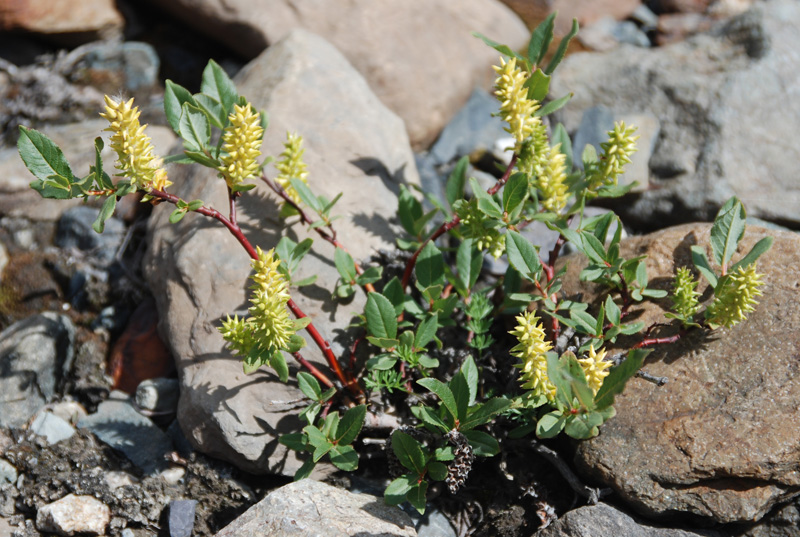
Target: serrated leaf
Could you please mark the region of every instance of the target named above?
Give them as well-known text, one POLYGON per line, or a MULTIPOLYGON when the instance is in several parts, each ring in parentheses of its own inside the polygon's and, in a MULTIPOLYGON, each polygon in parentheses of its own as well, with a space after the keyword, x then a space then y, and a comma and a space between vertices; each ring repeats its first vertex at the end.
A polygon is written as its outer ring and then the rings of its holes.
POLYGON ((183 103, 187 103, 197 105, 191 93, 185 88, 175 83, 170 80, 166 80, 165 84, 164 99, 164 107, 165 115, 171 127, 176 134, 180 135, 180 128, 179 126, 183 103))
POLYGON ((215 99, 221 104, 226 115, 231 113, 234 105, 239 99, 238 92, 235 85, 224 70, 214 60, 210 60, 203 72, 201 84, 201 92, 215 99))
POLYGON ((641 368, 645 358, 649 353, 650 349, 636 349, 629 352, 627 358, 621 363, 611 369, 608 376, 604 379, 603 383, 595 397, 595 404, 597 409, 602 409, 613 405, 615 395, 622 393, 627 381, 638 372, 641 368))
POLYGON ((298 481, 309 477, 312 473, 317 463, 311 459, 305 461, 301 467, 297 471, 293 477, 294 481, 298 481))
POLYGON ((346 471, 355 471, 358 467, 359 458, 354 448, 348 445, 338 445, 340 446, 335 446, 330 450, 329 457, 332 464, 341 470, 346 471))
POLYGON ((350 283, 356 279, 357 275, 355 264, 350 254, 341 248, 337 247, 334 254, 334 263, 343 281, 350 283))
POLYGON ((179 124, 180 134, 184 141, 184 145, 188 151, 197 152, 202 152, 210 140, 210 126, 206 114, 197 107, 189 103, 184 103, 179 124))
POLYGON ((312 425, 308 425, 303 428, 303 433, 305 433, 308 439, 308 443, 316 448, 321 447, 328 446, 332 445, 331 444, 328 439, 320 429, 312 425))
POLYGON ((448 412, 454 421, 458 416, 458 407, 454 396, 450 388, 445 383, 433 378, 425 378, 417 381, 417 383, 437 395, 448 412))
POLYGON ((64 197, 57 199, 65 199, 70 197, 70 185, 75 177, 62 151, 49 137, 38 131, 20 126, 20 136, 17 143, 19 154, 28 170, 43 183, 51 186, 57 190, 66 190, 64 197))
POLYGON ((414 349, 424 349, 435 336, 438 326, 438 314, 434 314, 421 322, 415 334, 414 343, 414 349))
POLYGON ((112 216, 116 206, 117 199, 115 195, 111 195, 106 199, 101 208, 95 221, 92 226, 93 230, 98 233, 103 233, 104 229, 105 223, 112 216))
POLYGON ((320 385, 316 378, 306 372, 298 372, 297 375, 298 386, 302 393, 312 400, 319 401, 322 393, 320 385))
POLYGON ((357 437, 363 426, 366 414, 367 407, 364 405, 358 405, 347 410, 341 419, 337 428, 334 439, 340 446, 351 444, 357 437))
POLYGON ((408 492, 417 481, 416 477, 409 474, 406 474, 393 480, 386 488, 384 494, 384 500, 389 505, 397 505, 406 500, 406 495, 408 492))
POLYGON ((472 356, 470 354, 462 365, 461 372, 467 382, 467 385, 469 393, 469 406, 474 405, 477 396, 479 375, 477 367, 472 356))
POLYGON ((406 496, 409 502, 421 515, 424 514, 426 507, 426 497, 428 485, 428 481, 422 481, 415 485, 408 492, 406 496))
POLYGON ((711 266, 704 249, 697 245, 695 245, 690 248, 693 263, 699 272, 704 276, 713 289, 717 287, 718 279, 711 266))
POLYGON ((361 275, 356 277, 356 284, 361 285, 365 285, 373 283, 381 279, 383 267, 379 266, 375 266, 367 268, 361 275))
POLYGON ((410 470, 414 471, 418 475, 422 475, 425 468, 425 456, 418 441, 406 433, 396 429, 392 434, 391 441, 393 450, 402 465, 410 470))
POLYGON ((464 194, 466 181, 466 177, 469 161, 467 155, 460 158, 455 167, 449 176, 446 185, 446 197, 451 209, 456 200, 464 199, 464 194))
POLYGON ((445 279, 444 267, 444 263, 441 251, 430 240, 421 251, 415 267, 415 272, 418 284, 424 289, 437 285, 443 284, 445 279))
POLYGON ((224 128, 228 121, 228 116, 222 104, 216 99, 203 93, 194 94, 194 104, 205 113, 211 124, 220 129, 224 128))
POLYGON ((736 197, 732 197, 720 210, 715 219, 710 234, 710 241, 714 258, 718 265, 725 267, 735 252, 739 242, 744 235, 746 223, 746 213, 744 207, 736 197))
POLYGON ((542 267, 538 252, 536 250, 530 242, 517 232, 508 230, 506 240, 506 247, 509 263, 526 279, 532 282, 536 282, 542 267))
POLYGON ((577 19, 573 19, 571 30, 561 41, 558 46, 556 52, 551 60, 548 64, 545 70, 546 74, 550 75, 560 63, 563 59, 566 53, 569 43, 577 34, 579 30, 579 25, 577 19))
POLYGON ((745 268, 756 262, 759 257, 764 253, 769 250, 773 243, 773 237, 765 237, 758 241, 748 253, 739 261, 730 267, 730 272, 741 267, 745 268))
POLYGON ((393 305, 395 309, 395 313, 399 315, 403 309, 403 304, 405 300, 405 295, 400 281, 395 275, 384 287, 383 294, 393 305))
POLYGON ((367 304, 365 308, 365 313, 367 324, 367 329, 370 334, 375 337, 387 339, 394 339, 397 335, 397 319, 394 307, 386 297, 378 293, 372 292, 368 296, 367 304))

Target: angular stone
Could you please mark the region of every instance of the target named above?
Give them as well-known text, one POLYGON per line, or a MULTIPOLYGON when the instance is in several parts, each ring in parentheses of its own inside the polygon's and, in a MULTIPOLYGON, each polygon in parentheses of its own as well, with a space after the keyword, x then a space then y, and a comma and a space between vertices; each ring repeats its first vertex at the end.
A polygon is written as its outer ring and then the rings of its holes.
POLYGON ((555 73, 550 91, 557 96, 572 91, 575 98, 557 115, 571 133, 575 130, 585 109, 601 104, 611 108, 615 116, 632 111, 651 113, 661 121, 661 131, 650 161, 651 188, 640 196, 619 200, 614 207, 627 221, 653 227, 671 223, 712 219, 718 207, 734 193, 744 202, 752 216, 800 224, 800 192, 793 163, 800 161, 800 146, 784 143, 800 131, 800 101, 794 92, 800 85, 800 34, 795 30, 800 24, 800 4, 794 1, 775 0, 757 4, 753 9, 716 27, 713 32, 655 50, 624 46, 608 54, 576 54, 568 57, 555 73))
POLYGON ((44 436, 51 445, 70 437, 75 433, 75 429, 66 421, 50 412, 40 412, 31 424, 29 430, 39 435, 44 436))
POLYGON ((218 39, 248 57, 253 57, 297 28, 303 28, 324 37, 340 51, 364 77, 381 101, 404 120, 413 145, 417 148, 428 146, 448 120, 465 102, 476 85, 488 88, 495 77, 489 66, 498 61, 499 54, 471 35, 476 31, 519 50, 527 43, 529 34, 522 22, 504 5, 494 0, 461 0, 456 3, 446 0, 406 0, 401 3, 376 2, 371 0, 354 0, 344 3, 323 3, 307 0, 226 0, 177 0, 158 4, 190 24, 218 39))
POLYGON ((45 403, 53 401, 73 361, 75 328, 69 318, 64 315, 46 312, 20 321, 6 328, 0 335, 0 427, 19 427, 26 423, 45 403))
POLYGON ((715 531, 688 531, 679 529, 656 527, 638 520, 608 504, 600 503, 595 505, 581 507, 568 512, 551 525, 534 533, 532 537, 574 537, 612 535, 616 537, 727 537, 723 534, 715 531))
MULTIPOLYGON (((800 339, 800 286, 800 270, 796 262, 800 235, 750 226, 733 259, 734 263, 766 234, 776 239, 771 249, 758 260, 758 272, 764 274, 762 292, 754 312, 735 327, 712 332, 692 331, 672 345, 657 346, 646 360, 645 371, 670 380, 660 387, 640 379, 632 379, 615 404, 617 415, 602 427, 600 436, 577 445, 576 462, 581 470, 612 487, 624 501, 648 517, 673 520, 679 516, 720 523, 755 521, 779 503, 785 502, 800 494, 800 429, 796 404, 800 397, 800 339)), ((698 244, 710 254, 708 223, 676 227, 623 241, 621 256, 647 255, 647 275, 656 288, 669 289, 677 266, 692 266, 690 246, 698 244)), ((660 301, 643 303, 631 309, 631 318, 648 325, 663 321, 664 309, 672 305, 668 297, 660 301)), ((592 300, 597 290, 592 284, 575 284, 584 261, 569 263, 564 289, 568 297, 581 292, 584 300, 592 300)), ((708 285, 702 279, 697 290, 704 294, 708 285)), ((665 329, 659 336, 673 335, 675 329, 665 329)))
MULTIPOLYGON (((198 215, 189 215, 176 225, 167 224, 170 207, 157 207, 150 222, 150 247, 144 268, 158 304, 161 332, 176 361, 182 383, 178 419, 187 438, 200 451, 226 460, 250 472, 294 474, 302 462, 278 443, 278 435, 299 430, 295 402, 303 396, 293 385, 280 383, 271 369, 263 368, 249 377, 242 372, 242 363, 225 348, 217 328, 226 314, 246 314, 250 258, 225 228, 198 215)), ((305 31, 295 31, 244 68, 236 79, 240 94, 269 114, 270 122, 263 147, 264 154, 279 155, 287 130, 304 135, 310 188, 331 199, 339 192, 345 193, 331 213, 344 216, 333 223, 339 238, 358 262, 379 249, 392 247, 395 233, 391 219, 396 212, 399 184, 419 182, 402 120, 385 108, 343 56, 323 39, 305 31)), ((279 203, 262 183, 238 202, 238 220, 250 242, 266 250, 275 246, 283 234, 298 242, 309 236, 316 242, 293 277, 299 279, 316 274, 316 284, 292 291, 294 301, 309 315, 323 336, 332 343, 335 355, 341 356, 348 343, 343 333, 354 313, 361 312, 366 299, 360 290, 349 303, 333 303, 330 299, 338 274, 333 263, 334 247, 298 224, 287 227, 278 219, 279 203)), ((174 175, 172 191, 185 199, 200 199, 222 210, 228 205, 225 186, 213 171, 186 167, 174 175)), ((309 359, 324 364, 315 344, 306 336, 309 344, 301 353, 309 359)), ((265 173, 274 178, 274 169, 269 165, 265 173)))
POLYGON ((78 496, 70 494, 61 499, 40 508, 36 516, 36 527, 41 531, 54 532, 60 535, 71 536, 77 533, 83 533, 95 535, 103 535, 111 517, 110 508, 92 496, 78 496))
POLYGON ((173 500, 169 506, 169 531, 170 537, 191 537, 195 519, 195 508, 197 504, 197 500, 173 500))
POLYGON ((273 491, 229 525, 217 533, 215 537, 265 537, 275 535, 286 537, 311 537, 322 535, 329 537, 346 537, 357 535, 388 537, 402 536, 413 537, 417 535, 410 517, 398 508, 386 505, 382 498, 364 494, 356 494, 309 479, 305 479, 284 486, 273 491))

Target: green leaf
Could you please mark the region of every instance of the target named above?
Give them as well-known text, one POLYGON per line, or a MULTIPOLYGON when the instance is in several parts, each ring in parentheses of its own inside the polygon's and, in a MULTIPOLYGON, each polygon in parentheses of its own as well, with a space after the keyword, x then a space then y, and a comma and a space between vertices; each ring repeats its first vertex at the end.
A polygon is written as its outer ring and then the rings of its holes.
POLYGON ((270 356, 269 363, 278 375, 281 382, 288 382, 289 370, 286 359, 284 354, 280 351, 274 353, 270 356))
POLYGON ((507 213, 512 214, 525 200, 528 193, 528 179, 526 174, 522 173, 514 173, 508 180, 503 190, 503 210, 507 213))
POLYGON ((306 436, 301 433, 290 433, 279 436, 279 443, 286 446, 290 449, 297 451, 304 451, 307 445, 306 436))
POLYGON ((299 179, 295 178, 291 178, 290 181, 291 184, 297 192, 302 202, 317 213, 322 212, 323 206, 319 199, 315 196, 306 183, 299 179))
POLYGON ((590 414, 581 414, 570 417, 567 421, 565 428, 565 433, 569 436, 576 439, 588 439, 598 435, 599 431, 598 426, 602 424, 602 418, 595 412, 590 414))
POLYGON ((59 199, 66 199, 71 197, 70 184, 73 180, 74 176, 69 164, 60 148, 49 138, 39 131, 20 126, 20 136, 17 143, 19 153, 25 165, 30 172, 45 185, 55 190, 46 190, 49 195, 45 195, 44 189, 39 190, 42 196, 59 199), (63 194, 57 191, 65 190, 63 194))
POLYGON ((356 439, 362 428, 364 423, 367 407, 364 405, 358 405, 347 410, 341 420, 336 431, 334 439, 340 446, 350 444, 356 439))
POLYGON ((463 421, 467 416, 467 412, 469 405, 469 389, 466 380, 461 372, 459 370, 447 384, 453 395, 456 405, 456 417, 459 422, 463 421))
POLYGON ((315 447, 324 446, 330 444, 328 439, 318 427, 310 425, 303 428, 303 431, 307 436, 309 444, 315 447))
POLYGON ((306 372, 297 372, 298 386, 302 393, 312 400, 319 401, 322 393, 320 385, 316 378, 312 375, 306 372))
POLYGON ((573 309, 570 312, 570 317, 576 324, 576 328, 587 334, 596 335, 595 330, 597 323, 597 319, 587 312, 579 310, 573 309))
POLYGON ((341 248, 337 247, 334 254, 334 259, 335 265, 343 281, 350 283, 356 279, 357 275, 355 264, 350 254, 341 248))
POLYGON ((693 263, 697 269, 706 279, 713 288, 717 288, 718 279, 711 266, 704 249, 701 246, 695 245, 690 248, 693 263))
POLYGON ((354 448, 348 445, 340 445, 332 447, 329 456, 332 464, 341 470, 346 471, 355 471, 358 467, 359 458, 354 448))
POLYGON ((467 431, 488 422, 496 416, 509 408, 512 404, 511 400, 501 397, 496 397, 489 400, 469 415, 467 419, 463 420, 459 429, 463 432, 467 431))
POLYGON ((614 396, 622 392, 627 381, 641 368, 645 358, 649 353, 650 349, 638 349, 629 351, 627 358, 621 363, 610 370, 609 375, 605 378, 601 387, 595 397, 595 402, 596 408, 601 409, 611 406, 614 402, 614 396))
POLYGON ((378 338, 393 339, 397 337, 397 319, 394 307, 386 297, 378 293, 370 292, 368 296, 367 304, 365 308, 365 313, 367 324, 367 330, 373 336, 378 338))
POLYGON ((184 103, 179 124, 180 134, 184 141, 184 146, 190 151, 202 152, 210 140, 210 128, 207 116, 204 112, 195 106, 189 103, 184 103))
MULTIPOLYGON (((200 151, 195 151, 185 150, 184 153, 189 159, 202 165, 216 170, 221 164, 217 160, 212 158, 200 151)), ((241 191, 246 186, 251 186, 249 185, 234 185, 237 187, 234 191, 241 191)))
POLYGON ((422 481, 411 488, 408 492, 406 496, 409 502, 421 515, 424 514, 426 506, 426 496, 428 485, 428 481, 422 481))
POLYGON ((411 407, 412 414, 419 420, 443 433, 445 433, 451 429, 431 408, 424 406, 411 407))
POLYGON ((547 372, 549 379, 556 388, 556 397, 559 403, 564 407, 571 408, 573 403, 574 395, 567 368, 567 364, 566 360, 560 360, 556 354, 552 352, 548 352, 546 356, 548 365, 547 372))
POLYGON ((545 73, 549 75, 552 74, 555 69, 563 59, 566 53, 569 43, 577 34, 579 30, 579 25, 577 19, 573 19, 571 30, 562 40, 557 48, 556 52, 546 68, 545 73))
POLYGON ((188 103, 193 105, 197 104, 189 91, 185 88, 175 83, 170 80, 166 80, 164 95, 164 109, 166 117, 170 125, 176 134, 180 135, 180 121, 183 104, 188 103))
POLYGON ((294 481, 298 481, 309 477, 312 473, 317 463, 311 459, 305 461, 301 467, 297 471, 294 476, 294 481))
POLYGON ((566 160, 565 162, 567 173, 573 168, 573 154, 571 141, 567 132, 563 124, 558 123, 554 129, 551 139, 551 142, 553 146, 560 144, 560 152, 566 156, 566 160))
POLYGON ((530 69, 530 64, 528 59, 519 54, 506 45, 500 44, 484 36, 478 32, 473 32, 472 35, 482 40, 486 44, 501 53, 509 57, 513 57, 530 69))
POLYGON ((575 355, 571 353, 565 354, 562 360, 566 357, 567 369, 572 390, 580 404, 584 409, 591 410, 595 409, 594 400, 594 392, 589 387, 583 370, 575 355))
POLYGON ((561 108, 567 104, 569 100, 573 97, 572 92, 560 98, 552 101, 550 101, 540 108, 534 112, 534 117, 543 117, 553 113, 561 108))
POLYGON ((482 189, 476 179, 471 177, 469 180, 473 193, 477 199, 477 205, 479 210, 491 218, 502 219, 503 215, 502 209, 492 197, 482 189))
POLYGON ((444 481, 448 474, 448 469, 446 465, 438 461, 434 461, 427 464, 428 476, 435 481, 444 481))
POLYGON ((169 215, 169 221, 171 224, 175 224, 181 221, 186 214, 186 210, 177 208, 169 215))
POLYGON ((436 285, 440 285, 444 283, 445 276, 444 269, 444 263, 441 251, 434 245, 432 241, 429 241, 422 250, 417 260, 415 268, 415 272, 418 284, 424 289, 436 285))
POLYGON ((303 337, 298 334, 293 334, 289 339, 285 350, 291 353, 297 352, 305 347, 306 343, 303 337))
POLYGON ((460 370, 466 381, 469 393, 469 406, 474 405, 477 396, 479 376, 477 367, 472 356, 470 354, 464 362, 460 370))
POLYGON ((220 66, 214 60, 210 60, 203 72, 201 84, 201 92, 213 98, 221 103, 226 114, 230 114, 233 110, 233 106, 239 99, 238 93, 234 83, 220 66))
POLYGON ((617 326, 621 323, 621 311, 612 298, 611 295, 608 295, 605 302, 605 314, 608 320, 612 325, 617 326))
POLYGON ((387 283, 383 290, 383 295, 390 300, 395 309, 395 313, 398 315, 402 312, 405 299, 405 295, 400 280, 395 276, 387 283))
POLYGON ((509 262, 524 278, 532 282, 537 281, 542 268, 538 253, 532 244, 520 234, 517 232, 509 230, 507 233, 506 248, 509 262))
POLYGON ((561 412, 562 411, 555 410, 541 417, 538 421, 536 427, 536 435, 540 438, 545 439, 554 437, 563 430, 566 422, 566 415, 561 412))
POLYGON ((418 441, 406 433, 396 429, 392 434, 391 440, 393 451, 403 466, 415 472, 419 475, 423 475, 426 461, 422 448, 418 441))
POLYGON ((747 267, 752 264, 764 253, 769 250, 773 243, 773 237, 765 237, 758 241, 753 247, 748 254, 747 254, 739 261, 729 268, 732 271, 742 267, 747 267))
POLYGON ((549 86, 551 77, 545 74, 541 69, 537 68, 525 83, 524 87, 528 87, 528 98, 541 102, 545 99, 549 91, 549 86))
POLYGON ((458 407, 454 396, 449 386, 437 379, 431 378, 425 378, 417 381, 417 383, 437 395, 442 403, 454 420, 458 418, 458 407))
POLYGON ((466 175, 469 163, 467 155, 460 158, 455 167, 449 176, 446 185, 446 195, 450 208, 458 200, 463 199, 464 195, 466 179, 466 175))
POLYGON ((438 314, 433 314, 421 322, 416 332, 414 342, 414 349, 424 349, 427 345, 435 336, 438 326, 438 314))
POLYGON ((379 266, 368 267, 362 274, 356 277, 356 284, 361 286, 369 284, 374 283, 381 279, 383 267, 379 266))
POLYGON ((493 456, 499 453, 500 449, 500 445, 496 439, 487 433, 481 431, 469 430, 463 433, 467 438, 476 456, 487 457, 493 456))
POLYGON ((395 479, 389 484, 385 490, 384 495, 385 502, 389 505, 397 505, 406 500, 406 495, 417 482, 417 478, 410 474, 406 474, 395 479))
POLYGON ((228 123, 228 115, 222 105, 219 101, 205 94, 199 93, 194 96, 194 102, 198 108, 204 112, 211 123, 218 128, 222 129, 228 123))
POLYGON ((744 207, 736 197, 732 197, 720 210, 716 217, 710 233, 710 240, 715 261, 721 266, 725 267, 737 249, 738 244, 745 232, 746 220, 746 213, 744 207))
POLYGON ((110 195, 105 201, 102 206, 95 221, 92 226, 93 230, 98 233, 103 233, 105 222, 112 216, 115 209, 117 200, 115 195, 110 195))
POLYGON ((418 234, 416 223, 423 215, 423 209, 422 205, 407 188, 401 185, 400 194, 398 198, 398 217, 405 231, 411 235, 416 237, 418 234))
POLYGON ((551 13, 545 20, 540 23, 532 33, 527 49, 529 61, 535 65, 539 65, 545 56, 553 38, 554 20, 557 13, 551 13))
POLYGON ((194 200, 190 202, 189 203, 187 207, 188 211, 196 211, 202 207, 204 203, 202 200, 194 200))
POLYGON ((103 171, 103 163, 101 154, 104 147, 104 143, 102 137, 97 137, 94 142, 95 148, 95 163, 93 171, 95 175, 95 180, 99 189, 113 189, 114 186, 108 174, 103 171))
POLYGON ((456 279, 460 292, 463 296, 467 296, 479 277, 483 261, 483 256, 481 251, 474 247, 474 239, 469 238, 461 242, 457 251, 456 258, 456 264, 457 274, 456 279))

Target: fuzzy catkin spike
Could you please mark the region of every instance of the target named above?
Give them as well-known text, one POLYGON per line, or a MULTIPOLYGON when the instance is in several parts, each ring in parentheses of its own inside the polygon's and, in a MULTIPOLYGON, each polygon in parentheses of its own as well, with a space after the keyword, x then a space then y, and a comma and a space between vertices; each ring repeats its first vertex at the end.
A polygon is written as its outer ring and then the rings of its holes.
POLYGON ((264 131, 261 126, 260 114, 254 111, 248 102, 245 106, 234 105, 234 110, 228 118, 230 123, 223 132, 223 153, 220 159, 221 165, 219 170, 229 187, 233 187, 255 175, 258 169, 257 159, 261 154, 260 148, 264 131))
POLYGON ((637 127, 627 127, 623 121, 614 124, 614 129, 608 132, 609 140, 601 144, 603 151, 597 167, 589 179, 589 190, 595 191, 602 186, 609 186, 616 185, 619 177, 624 171, 624 166, 631 162, 630 156, 637 151, 636 142, 640 136, 634 136, 637 127))
POLYGON ((279 174, 276 178, 276 182, 283 188, 286 193, 295 203, 299 204, 301 200, 296 190, 290 182, 291 178, 296 178, 307 184, 307 166, 303 160, 303 155, 305 151, 303 147, 303 137, 297 134, 287 132, 287 140, 284 144, 284 150, 280 155, 280 160, 276 162, 275 166, 278 170, 279 174))
POLYGON ((596 395, 602 385, 605 378, 609 373, 608 369, 611 367, 612 363, 605 360, 606 355, 606 351, 601 349, 599 352, 595 352, 594 345, 590 346, 588 356, 578 360, 585 374, 588 386, 592 389, 595 395, 596 395))
POLYGON ((498 229, 486 224, 491 221, 485 214, 478 209, 477 203, 477 199, 473 198, 471 201, 457 200, 453 207, 455 214, 459 217, 463 234, 465 238, 473 238, 478 249, 482 251, 487 251, 496 259, 500 257, 505 251, 505 235, 498 229))
POLYGON ((516 141, 516 150, 518 151, 523 141, 531 135, 536 125, 541 123, 541 119, 532 115, 540 106, 538 101, 528 98, 528 89, 523 86, 528 78, 528 74, 516 66, 516 58, 512 58, 507 62, 501 57, 500 66, 492 66, 498 75, 495 81, 495 94, 500 102, 500 115, 509 126, 505 130, 511 134, 516 141))
POLYGON ((673 311, 680 317, 687 320, 692 318, 699 311, 700 307, 698 300, 700 293, 695 290, 699 282, 694 278, 690 270, 686 267, 681 267, 677 270, 673 285, 673 311))
POLYGON ((521 376, 522 388, 530 390, 533 396, 543 395, 550 401, 555 400, 556 388, 547 376, 547 364, 546 353, 552 349, 552 345, 545 340, 545 334, 542 326, 534 312, 526 312, 516 317, 517 327, 509 333, 515 336, 519 343, 511 349, 511 354, 521 359, 522 363, 516 366, 521 369, 521 376))
POLYGON ((150 138, 144 132, 146 125, 141 125, 139 120, 140 112, 138 108, 133 106, 133 97, 127 101, 117 100, 105 95, 105 111, 99 115, 109 121, 110 126, 104 130, 112 132, 110 142, 111 148, 117 153, 118 159, 115 167, 120 171, 120 175, 128 178, 135 187, 147 190, 157 189, 162 191, 172 184, 167 178, 162 159, 155 155, 150 138))
POLYGON ((755 297, 763 295, 759 287, 763 284, 761 279, 764 275, 758 274, 754 263, 746 267, 741 267, 725 276, 720 288, 715 291, 715 299, 707 309, 705 314, 708 322, 712 327, 721 326, 729 328, 740 322, 746 318, 747 313, 752 312, 756 303, 755 297))
POLYGON ((560 152, 560 143, 550 148, 547 158, 535 183, 541 194, 542 205, 549 211, 560 214, 566 206, 569 197, 568 190, 566 183, 566 156, 560 152))

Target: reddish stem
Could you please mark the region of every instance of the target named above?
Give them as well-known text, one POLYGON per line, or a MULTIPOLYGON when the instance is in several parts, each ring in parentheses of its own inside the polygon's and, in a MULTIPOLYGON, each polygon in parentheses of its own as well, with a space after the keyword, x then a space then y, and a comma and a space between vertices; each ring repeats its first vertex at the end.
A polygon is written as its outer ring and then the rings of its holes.
POLYGON ((310 362, 303 357, 299 352, 291 353, 297 361, 304 367, 315 377, 328 388, 334 387, 333 382, 323 373, 310 362))

